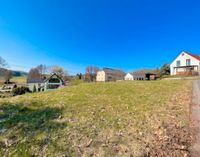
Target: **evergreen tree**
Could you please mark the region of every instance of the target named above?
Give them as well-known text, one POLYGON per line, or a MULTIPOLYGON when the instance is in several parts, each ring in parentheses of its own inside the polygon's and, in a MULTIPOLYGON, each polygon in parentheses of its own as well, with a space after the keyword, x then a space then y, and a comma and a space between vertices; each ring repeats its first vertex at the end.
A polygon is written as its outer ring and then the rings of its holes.
POLYGON ((36 90, 36 86, 34 84, 33 91, 34 92, 38 91, 36 90))
POLYGON ((164 76, 165 75, 170 75, 170 65, 166 63, 164 63, 161 67, 160 69, 159 76, 160 77, 164 76))

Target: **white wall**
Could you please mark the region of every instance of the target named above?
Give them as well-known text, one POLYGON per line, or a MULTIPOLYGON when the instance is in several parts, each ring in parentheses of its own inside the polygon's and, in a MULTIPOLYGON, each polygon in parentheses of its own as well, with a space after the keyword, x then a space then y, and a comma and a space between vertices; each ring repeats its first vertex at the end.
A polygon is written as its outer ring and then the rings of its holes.
POLYGON ((105 82, 106 80, 106 76, 104 75, 106 75, 104 71, 102 70, 103 71, 98 71, 97 74, 96 81, 99 82, 105 82))
POLYGON ((28 86, 29 90, 33 92, 34 88, 34 85, 36 87, 36 91, 38 91, 38 88, 45 85, 44 84, 44 83, 29 83, 28 86), (40 84, 40 86, 38 85, 40 84))
MULTIPOLYGON (((176 75, 176 70, 175 72, 174 67, 177 67, 177 61, 180 60, 180 64, 181 62, 180 66, 186 66, 186 59, 190 59, 191 66, 192 65, 198 65, 199 66, 200 65, 200 61, 191 56, 184 52, 183 52, 171 63, 170 67, 171 75, 176 75)), ((180 73, 181 71, 180 70, 182 69, 179 69, 180 73)))
POLYGON ((132 75, 129 73, 127 73, 124 79, 127 80, 134 80, 133 75, 132 75))

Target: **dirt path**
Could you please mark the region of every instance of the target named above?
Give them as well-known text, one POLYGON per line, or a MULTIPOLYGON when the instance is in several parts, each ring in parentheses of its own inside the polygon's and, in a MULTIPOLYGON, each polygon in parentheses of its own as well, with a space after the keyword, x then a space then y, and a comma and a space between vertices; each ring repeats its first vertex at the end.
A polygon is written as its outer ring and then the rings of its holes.
POLYGON ((200 80, 198 80, 193 82, 193 104, 191 110, 192 113, 192 117, 195 122, 196 125, 197 123, 197 133, 196 142, 193 147, 192 149, 192 153, 194 157, 199 157, 200 155, 200 80))

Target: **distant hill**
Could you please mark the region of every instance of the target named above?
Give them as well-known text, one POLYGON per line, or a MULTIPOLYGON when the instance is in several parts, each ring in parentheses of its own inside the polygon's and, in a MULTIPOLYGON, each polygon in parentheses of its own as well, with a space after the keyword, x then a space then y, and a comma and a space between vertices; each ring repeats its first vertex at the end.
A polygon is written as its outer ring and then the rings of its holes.
POLYGON ((12 69, 12 72, 13 76, 17 76, 15 77, 20 76, 27 76, 29 74, 27 72, 21 71, 13 71, 12 69))
MULTIPOLYGON (((23 71, 11 70, 12 72, 13 77, 26 76, 28 75, 28 73, 23 71)), ((0 76, 3 76, 4 72, 6 69, 2 68, 0 68, 0 76)))

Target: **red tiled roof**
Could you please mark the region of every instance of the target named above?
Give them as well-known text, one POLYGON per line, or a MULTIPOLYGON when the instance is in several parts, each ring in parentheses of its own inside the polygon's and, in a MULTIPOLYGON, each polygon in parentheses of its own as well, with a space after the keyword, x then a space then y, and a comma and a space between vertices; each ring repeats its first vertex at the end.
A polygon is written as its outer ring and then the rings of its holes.
POLYGON ((195 54, 193 54, 189 52, 184 52, 187 54, 191 56, 200 61, 200 56, 199 56, 195 54))

